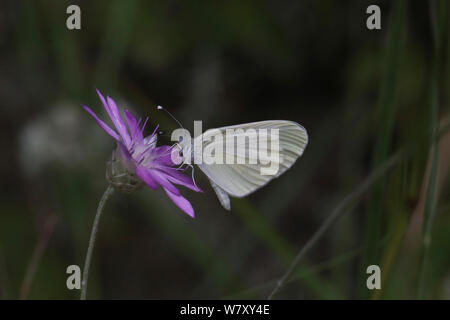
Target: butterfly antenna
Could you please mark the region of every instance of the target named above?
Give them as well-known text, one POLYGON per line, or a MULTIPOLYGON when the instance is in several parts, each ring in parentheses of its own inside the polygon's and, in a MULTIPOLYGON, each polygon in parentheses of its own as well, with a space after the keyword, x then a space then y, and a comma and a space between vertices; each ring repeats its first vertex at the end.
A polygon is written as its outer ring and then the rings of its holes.
POLYGON ((175 118, 168 110, 163 107, 159 105, 157 107, 158 110, 162 110, 166 112, 174 121, 176 121, 179 126, 184 129, 184 128, 180 121, 175 118))
POLYGON ((192 178, 194 185, 197 189, 199 189, 195 181, 195 175, 194 177, 195 170, 193 165, 191 164, 187 164, 190 168, 191 166, 192 172, 192 178))

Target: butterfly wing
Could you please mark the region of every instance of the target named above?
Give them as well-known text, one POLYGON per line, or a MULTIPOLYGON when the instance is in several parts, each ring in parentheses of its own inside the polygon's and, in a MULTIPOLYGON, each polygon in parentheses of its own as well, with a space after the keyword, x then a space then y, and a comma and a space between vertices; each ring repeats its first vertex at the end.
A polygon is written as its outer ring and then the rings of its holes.
MULTIPOLYGON (((237 163, 231 164, 198 164, 198 167, 207 175, 223 206, 229 210, 229 199, 225 198, 223 194, 238 197, 244 197, 260 188, 289 169, 302 154, 308 142, 308 136, 306 130, 300 125, 292 121, 278 120, 270 120, 239 125, 224 127, 217 129, 207 131, 202 135, 195 139, 199 139, 194 143, 202 143, 204 149, 208 145, 222 142, 210 139, 212 135, 216 134, 218 129, 224 136, 228 129, 233 129, 233 137, 234 141, 241 141, 247 149, 258 146, 257 141, 252 141, 253 138, 244 135, 247 129, 253 129, 257 131, 260 129, 279 129, 279 147, 278 172, 273 175, 265 175, 261 174, 262 163, 251 164, 249 152, 245 154, 244 164, 237 163), (244 129, 239 131, 235 129, 244 129)), ((272 144, 271 135, 268 133, 267 150, 270 154, 272 144)))
POLYGON ((211 180, 210 181, 211 185, 213 188, 222 206, 227 210, 231 210, 231 207, 229 195, 224 190, 211 180))

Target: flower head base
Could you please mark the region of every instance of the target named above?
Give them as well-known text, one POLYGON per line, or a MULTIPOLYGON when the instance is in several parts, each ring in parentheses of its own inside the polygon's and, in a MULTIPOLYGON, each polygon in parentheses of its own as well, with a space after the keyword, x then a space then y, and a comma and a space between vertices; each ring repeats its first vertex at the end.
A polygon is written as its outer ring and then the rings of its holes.
POLYGON ((124 193, 131 193, 139 189, 143 186, 143 182, 136 176, 136 174, 127 170, 123 163, 119 147, 113 151, 112 155, 111 160, 107 162, 106 174, 106 178, 111 185, 117 190, 124 193))
POLYGON ((127 192, 131 192, 137 189, 144 183, 151 189, 157 189, 160 185, 172 201, 181 209, 193 218, 194 216, 194 211, 189 201, 182 196, 179 191, 174 185, 182 185, 196 192, 201 192, 192 179, 186 176, 181 172, 182 168, 178 167, 172 160, 172 152, 173 146, 156 146, 157 141, 157 137, 156 133, 158 125, 150 136, 144 138, 143 132, 148 121, 148 116, 141 127, 141 119, 138 121, 126 108, 124 111, 126 125, 113 99, 109 97, 105 100, 102 94, 97 90, 98 95, 116 130, 114 130, 101 120, 97 116, 89 107, 83 106, 86 111, 95 119, 101 128, 117 141, 117 148, 113 153, 112 160, 108 162, 107 175, 108 181, 116 188, 121 191, 127 192))

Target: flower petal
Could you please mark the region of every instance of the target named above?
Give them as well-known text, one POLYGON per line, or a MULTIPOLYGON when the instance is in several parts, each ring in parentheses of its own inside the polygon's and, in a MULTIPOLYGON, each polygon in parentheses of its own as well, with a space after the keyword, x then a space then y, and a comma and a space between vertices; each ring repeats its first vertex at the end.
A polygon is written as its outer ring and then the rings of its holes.
POLYGON ((152 189, 154 189, 154 190, 158 188, 158 186, 156 182, 148 171, 148 169, 146 169, 140 166, 136 166, 136 175, 143 181, 152 189))
POLYGON ((119 111, 115 102, 112 98, 108 96, 107 99, 107 105, 109 106, 112 117, 111 118, 117 130, 123 139, 127 147, 130 145, 131 141, 124 122, 121 116, 120 115, 119 111))
POLYGON ((124 158, 124 160, 125 160, 132 163, 132 165, 131 165, 134 169, 135 164, 135 160, 133 159, 131 154, 127 147, 126 147, 122 141, 118 141, 117 143, 119 148, 120 148, 121 154, 124 158))
POLYGON ((168 189, 164 189, 169 198, 182 210, 186 213, 191 217, 193 218, 195 217, 194 210, 192 206, 188 200, 182 196, 171 193, 168 189))
POLYGON ((109 117, 115 126, 114 120, 114 116, 110 108, 101 92, 96 88, 96 91, 103 105, 103 106, 107 113, 109 117))
POLYGON ((165 189, 176 195, 180 195, 180 194, 177 188, 168 181, 167 176, 166 174, 158 170, 152 169, 148 171, 153 179, 160 185, 165 189))
POLYGON ((128 147, 131 141, 127 131, 123 120, 120 115, 119 111, 116 104, 113 99, 108 96, 106 101, 104 97, 98 89, 96 89, 96 91, 103 105, 120 136, 121 136, 127 147, 128 147))
POLYGON ((143 138, 142 134, 141 134, 138 122, 131 112, 128 111, 130 110, 125 109, 124 111, 125 117, 127 122, 131 137, 131 140, 135 140, 139 142, 141 142, 143 138))
POLYGON ((100 91, 96 88, 96 91, 105 109, 110 117, 111 118, 112 118, 110 112, 109 106, 107 105, 106 101, 100 91))
POLYGON ((175 184, 182 185, 194 191, 199 192, 203 192, 202 190, 195 185, 191 177, 185 175, 181 172, 175 168, 167 167, 159 167, 158 169, 166 173, 167 175, 167 179, 171 182, 175 184))
POLYGON ((144 138, 143 143, 147 146, 155 148, 156 146, 157 140, 157 136, 155 133, 154 135, 146 136, 148 137, 144 138))
POLYGON ((164 146, 157 147, 152 149, 151 152, 150 157, 155 160, 154 161, 156 165, 165 166, 171 166, 175 165, 172 160, 172 148, 171 146, 163 145, 164 146))
POLYGON ((112 137, 116 140, 119 141, 120 139, 119 135, 105 123, 101 120, 98 117, 90 108, 84 105, 83 106, 84 110, 88 112, 97 122, 101 128, 105 131, 112 137))

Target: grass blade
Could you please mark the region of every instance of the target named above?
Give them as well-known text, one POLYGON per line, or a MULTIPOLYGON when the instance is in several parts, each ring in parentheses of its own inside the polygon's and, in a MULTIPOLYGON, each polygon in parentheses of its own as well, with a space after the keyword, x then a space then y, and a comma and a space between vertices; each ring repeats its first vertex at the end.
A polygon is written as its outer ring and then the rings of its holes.
MULTIPOLYGON (((438 143, 435 141, 430 141, 431 147, 430 151, 431 159, 431 166, 426 195, 422 231, 422 249, 420 261, 417 294, 417 299, 424 299, 426 296, 425 292, 426 286, 426 278, 429 249, 431 242, 431 236, 432 224, 436 203, 436 187, 438 167, 438 143)), ((433 132, 438 132, 439 124, 438 114, 439 112, 439 77, 441 41, 441 30, 446 17, 446 1, 439 1, 438 4, 434 1, 430 3, 430 18, 432 25, 434 44, 434 55, 433 68, 431 76, 430 117, 430 126, 433 132), (439 9, 440 15, 437 22, 433 17, 434 9, 438 8, 434 5, 439 5, 439 9)))
MULTIPOLYGON (((402 34, 405 17, 405 1, 396 1, 393 7, 393 13, 390 28, 388 32, 386 48, 384 54, 384 71, 380 91, 378 110, 379 110, 377 126, 380 132, 377 138, 377 142, 375 147, 374 166, 376 168, 387 159, 394 125, 397 106, 395 102, 395 93, 398 81, 398 67, 401 55, 402 43, 402 34)), ((383 193, 384 185, 383 181, 379 181, 374 187, 369 200, 368 214, 366 225, 365 245, 367 249, 363 256, 361 269, 360 290, 360 294, 362 298, 367 297, 367 291, 365 286, 366 266, 377 263, 379 256, 376 245, 381 238, 381 211, 383 200, 383 193)))
POLYGON ((345 213, 349 211, 344 209, 346 208, 360 197, 376 182, 382 177, 395 165, 400 161, 403 155, 403 152, 399 152, 390 158, 369 176, 354 190, 343 199, 324 222, 319 229, 315 232, 311 238, 299 252, 285 273, 280 279, 271 293, 268 297, 269 300, 273 298, 276 293, 280 290, 299 263, 306 254, 320 239, 332 224, 345 213))

